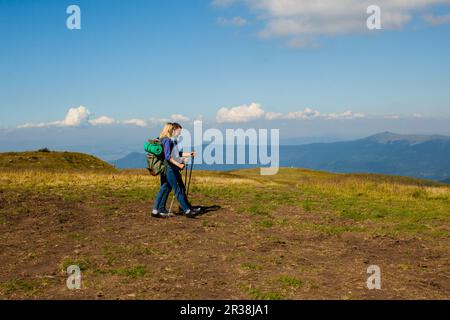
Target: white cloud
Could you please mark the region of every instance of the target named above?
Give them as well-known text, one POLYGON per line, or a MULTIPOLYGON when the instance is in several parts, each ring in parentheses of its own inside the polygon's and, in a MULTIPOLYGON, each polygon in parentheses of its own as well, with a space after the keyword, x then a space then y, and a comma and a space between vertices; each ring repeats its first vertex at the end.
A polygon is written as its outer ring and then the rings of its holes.
POLYGON ((171 119, 167 118, 161 118, 151 117, 147 122, 153 125, 159 125, 163 123, 166 123, 171 121, 171 119))
MULTIPOLYGON (((81 106, 77 108, 70 108, 66 115, 65 119, 60 122, 59 125, 64 126, 84 126, 89 124, 89 118, 90 114, 89 110, 85 107, 81 106)), ((58 124, 58 122, 55 123, 58 124)))
POLYGON ((139 119, 131 119, 127 120, 119 121, 107 116, 101 116, 101 117, 91 120, 88 121, 90 125, 96 126, 103 126, 119 124, 128 125, 133 125, 141 127, 143 127, 147 126, 147 122, 145 120, 139 119))
MULTIPOLYGON (((316 37, 322 35, 331 35, 367 32, 366 22, 369 15, 365 12, 369 6, 375 4, 381 8, 382 29, 387 30, 398 29, 403 27, 414 18, 416 13, 435 5, 450 3, 450 0, 377 0, 374 4, 373 0, 322 0, 318 1, 304 0, 215 0, 211 3, 217 7, 224 7, 239 3, 246 5, 264 25, 259 33, 262 38, 270 38, 277 37, 286 38, 288 46, 300 48, 305 47, 309 48, 308 43, 308 37, 316 37)), ((429 15, 426 19, 431 23, 447 23, 448 16, 437 17, 429 15)))
POLYGON ((350 110, 340 113, 336 113, 323 114, 320 112, 311 108, 306 108, 300 111, 293 111, 286 114, 276 112, 266 111, 257 103, 250 103, 252 104, 229 108, 220 108, 216 115, 216 121, 219 123, 241 123, 248 122, 264 118, 264 119, 269 121, 286 119, 287 120, 302 120, 323 119, 327 120, 350 119, 356 119, 365 118, 366 114, 350 111, 350 110))
POLYGON ((140 119, 134 119, 119 121, 107 116, 101 116, 95 119, 90 120, 90 112, 85 106, 81 106, 77 108, 70 108, 67 113, 64 119, 57 121, 41 123, 28 123, 18 126, 18 128, 39 128, 56 126, 57 127, 72 127, 95 126, 102 126, 119 124, 132 125, 143 127, 147 126, 147 121, 140 119))
POLYGON ((222 17, 220 17, 217 19, 217 23, 222 26, 227 26, 240 27, 244 26, 248 24, 248 21, 245 19, 239 16, 237 16, 230 19, 222 17))
POLYGON ((351 119, 364 118, 366 117, 365 114, 361 113, 355 113, 351 111, 346 111, 342 113, 331 113, 326 115, 326 118, 331 119, 351 119))
POLYGON ((356 113, 352 116, 355 118, 366 118, 366 115, 363 113, 356 113))
POLYGON ((139 119, 129 119, 131 120, 126 120, 121 122, 122 124, 133 125, 141 127, 143 127, 147 126, 147 124, 145 120, 139 119))
POLYGON ((266 112, 265 115, 265 119, 270 120, 274 120, 281 119, 283 118, 283 114, 282 113, 274 112, 266 112))
POLYGON ((113 119, 107 116, 102 116, 100 117, 89 121, 90 124, 95 126, 102 125, 111 125, 117 123, 116 120, 113 119))
MULTIPOLYGON (((17 126, 19 127, 17 128, 40 128, 50 126, 50 123, 26 123, 22 125, 17 126)), ((55 124, 57 123, 52 123, 55 124)))
POLYGON ((288 119, 302 119, 302 120, 318 118, 321 117, 321 113, 318 111, 314 110, 310 108, 306 108, 302 111, 289 112, 286 117, 288 119))
POLYGON ((443 15, 437 15, 429 14, 423 15, 423 19, 430 24, 434 26, 447 24, 450 23, 450 12, 449 14, 443 15))
POLYGON ((219 109, 216 115, 216 121, 219 123, 240 123, 247 122, 259 119, 264 116, 264 110, 262 109, 260 104, 252 103, 248 105, 243 105, 231 108, 226 108, 224 107, 219 109))
POLYGON ((55 121, 46 123, 36 123, 38 124, 31 123, 27 123, 23 125, 19 126, 19 128, 37 128, 53 126, 65 127, 69 127, 86 126, 90 124, 89 119, 90 113, 88 109, 83 106, 76 108, 70 108, 67 113, 64 119, 59 121, 55 121))
POLYGON ((189 118, 183 115, 179 114, 174 114, 171 116, 171 120, 174 122, 184 122, 189 121, 189 118))

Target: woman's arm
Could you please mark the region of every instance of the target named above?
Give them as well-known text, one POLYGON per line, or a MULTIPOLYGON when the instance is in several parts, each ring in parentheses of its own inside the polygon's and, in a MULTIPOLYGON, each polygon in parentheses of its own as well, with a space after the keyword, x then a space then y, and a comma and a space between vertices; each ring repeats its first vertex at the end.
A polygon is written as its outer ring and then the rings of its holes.
POLYGON ((171 140, 167 138, 164 138, 161 142, 163 146, 165 160, 168 162, 169 162, 176 166, 182 170, 182 168, 183 170, 185 165, 176 161, 176 160, 172 158, 171 153, 172 151, 171 140))

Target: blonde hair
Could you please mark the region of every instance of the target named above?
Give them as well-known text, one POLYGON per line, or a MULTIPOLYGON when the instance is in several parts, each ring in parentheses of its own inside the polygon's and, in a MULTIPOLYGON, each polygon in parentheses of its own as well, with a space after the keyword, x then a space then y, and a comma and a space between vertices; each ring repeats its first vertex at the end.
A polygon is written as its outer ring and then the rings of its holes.
POLYGON ((166 123, 166 124, 160 134, 159 138, 162 139, 168 137, 166 138, 171 138, 173 133, 174 129, 173 123, 166 123))

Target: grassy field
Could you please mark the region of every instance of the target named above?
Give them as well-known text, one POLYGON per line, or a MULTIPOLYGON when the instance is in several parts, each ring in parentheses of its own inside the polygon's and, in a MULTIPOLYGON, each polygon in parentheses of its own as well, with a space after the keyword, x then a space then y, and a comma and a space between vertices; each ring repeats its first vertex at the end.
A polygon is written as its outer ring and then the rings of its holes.
POLYGON ((38 151, 0 153, 0 170, 4 171, 7 170, 27 170, 34 169, 60 172, 61 171, 66 171, 75 172, 73 171, 116 172, 115 168, 111 165, 93 156, 81 153, 67 152, 57 152, 46 149, 42 149, 38 151))
POLYGON ((149 216, 158 188, 159 181, 142 170, 111 171, 107 168, 101 172, 26 170, 17 171, 1 169, 0 177, 0 297, 7 299, 39 298, 124 299, 432 299, 450 299, 449 259, 450 237, 450 186, 427 181, 392 176, 336 174, 298 169, 282 169, 277 176, 260 176, 258 170, 244 170, 232 172, 193 172, 192 203, 216 208, 195 219, 187 219, 182 216, 166 219, 154 219, 149 216), (68 290, 66 286, 66 268, 73 264, 79 265, 82 271, 82 286, 80 290, 68 290), (376 264, 381 268, 382 290, 367 290, 367 267, 376 264))

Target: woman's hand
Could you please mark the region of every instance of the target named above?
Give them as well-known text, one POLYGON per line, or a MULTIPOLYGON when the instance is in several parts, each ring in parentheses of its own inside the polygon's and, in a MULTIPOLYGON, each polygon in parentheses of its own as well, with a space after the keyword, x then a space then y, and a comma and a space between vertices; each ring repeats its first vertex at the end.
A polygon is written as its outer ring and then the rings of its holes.
POLYGON ((180 163, 175 160, 172 158, 168 161, 171 163, 175 166, 179 168, 181 170, 183 170, 185 168, 185 164, 184 163, 180 163))
POLYGON ((196 157, 197 155, 198 154, 194 151, 195 152, 185 152, 181 155, 184 157, 196 157))

